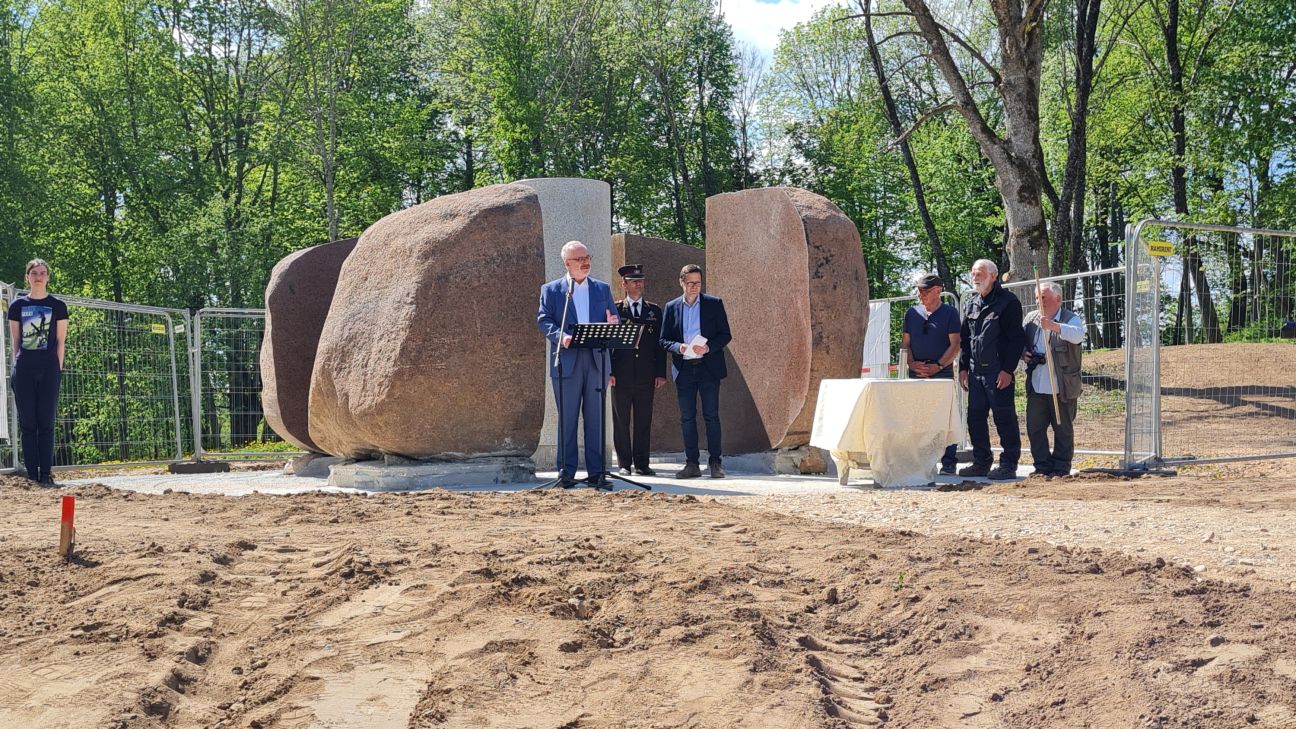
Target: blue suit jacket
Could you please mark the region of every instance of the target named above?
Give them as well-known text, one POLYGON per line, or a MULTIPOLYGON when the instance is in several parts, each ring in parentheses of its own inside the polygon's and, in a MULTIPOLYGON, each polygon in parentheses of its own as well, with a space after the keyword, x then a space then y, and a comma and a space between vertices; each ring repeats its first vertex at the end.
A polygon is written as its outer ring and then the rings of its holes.
MULTIPOLYGON (((700 335, 707 339, 708 352, 702 357, 702 363, 717 380, 727 376, 727 367, 723 350, 732 339, 723 302, 720 298, 703 293, 701 297, 701 308, 699 314, 700 335)), ((660 345, 672 355, 675 372, 682 366, 688 366, 679 351, 679 345, 683 339, 684 300, 682 296, 668 302, 665 307, 660 345)))
MULTIPOLYGON (((572 374, 577 351, 572 349, 562 349, 558 369, 553 366, 553 348, 562 346, 559 331, 568 289, 568 278, 564 276, 541 286, 539 308, 537 319, 539 331, 551 342, 548 357, 550 377, 567 377, 572 374)), ((589 277, 589 315, 587 321, 594 323, 606 322, 607 311, 616 314, 617 308, 610 287, 607 283, 589 277)), ((567 312, 566 323, 563 333, 571 335, 578 320, 574 298, 572 302, 573 309, 567 312)), ((604 378, 611 374, 610 357, 607 350, 602 350, 604 378)))

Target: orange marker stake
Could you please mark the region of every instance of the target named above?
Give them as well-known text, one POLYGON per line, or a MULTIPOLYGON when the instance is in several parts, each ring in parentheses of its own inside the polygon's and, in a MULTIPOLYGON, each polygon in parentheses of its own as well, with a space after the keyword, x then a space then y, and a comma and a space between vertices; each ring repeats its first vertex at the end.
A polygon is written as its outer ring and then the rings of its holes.
POLYGON ((59 548, 59 554, 65 559, 69 559, 74 548, 75 536, 74 520, 75 500, 73 496, 61 496, 61 503, 62 509, 59 548))

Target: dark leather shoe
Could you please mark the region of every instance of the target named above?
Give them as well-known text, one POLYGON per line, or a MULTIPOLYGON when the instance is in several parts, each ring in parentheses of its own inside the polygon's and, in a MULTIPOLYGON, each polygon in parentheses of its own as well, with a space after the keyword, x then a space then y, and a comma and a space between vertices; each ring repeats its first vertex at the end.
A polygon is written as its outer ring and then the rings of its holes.
POLYGON ((650 467, 644 467, 635 469, 637 474, 643 476, 656 476, 657 472, 650 467))
POLYGON ((720 462, 713 462, 709 464, 710 479, 720 479, 725 478, 726 474, 720 462))
POLYGON ((947 464, 942 464, 939 470, 939 475, 956 475, 956 466, 953 464, 945 465, 947 464))
POLYGON ((572 478, 561 477, 557 485, 561 488, 568 489, 575 488, 579 482, 572 478))
POLYGON ((988 465, 983 465, 973 464, 958 470, 958 476, 975 477, 984 477, 988 475, 991 469, 988 465))
POLYGON ((991 480, 1010 480, 1017 478, 1017 470, 1015 466, 1005 465, 1001 465, 989 471, 986 475, 991 480))
POLYGON ((620 475, 625 476, 632 476, 632 470, 627 467, 621 467, 618 471, 620 475))
POLYGON ((1051 477, 1057 475, 1057 473, 1047 468, 1035 468, 1029 475, 1032 477, 1051 477))
POLYGON ((675 474, 675 479, 682 479, 697 478, 701 476, 701 471, 698 463, 686 463, 685 467, 675 474))

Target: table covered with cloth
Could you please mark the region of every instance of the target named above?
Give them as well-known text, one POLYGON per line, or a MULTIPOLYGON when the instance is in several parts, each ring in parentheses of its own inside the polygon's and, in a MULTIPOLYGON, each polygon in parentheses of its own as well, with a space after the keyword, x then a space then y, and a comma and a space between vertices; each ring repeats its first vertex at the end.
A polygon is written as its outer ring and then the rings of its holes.
POLYGON ((956 380, 947 379, 908 379, 902 380, 849 379, 821 381, 810 444, 829 451, 838 469, 840 483, 846 484, 850 467, 869 468, 878 485, 888 487, 924 486, 934 480, 941 455, 948 444, 961 442, 965 435, 956 380))

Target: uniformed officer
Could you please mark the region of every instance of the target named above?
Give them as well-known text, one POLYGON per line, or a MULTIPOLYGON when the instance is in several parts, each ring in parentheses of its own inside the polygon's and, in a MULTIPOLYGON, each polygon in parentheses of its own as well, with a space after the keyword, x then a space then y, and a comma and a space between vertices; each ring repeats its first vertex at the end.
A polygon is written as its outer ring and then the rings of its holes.
POLYGON ((658 345, 663 315, 661 307, 643 299, 645 280, 642 264, 628 264, 618 268, 627 296, 616 304, 621 321, 645 325, 636 349, 614 350, 612 356, 612 375, 609 382, 613 389, 612 407, 614 428, 614 446, 621 475, 630 476, 632 472, 647 476, 657 475, 649 465, 650 433, 654 392, 666 383, 666 354, 658 345))

